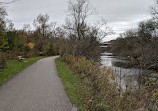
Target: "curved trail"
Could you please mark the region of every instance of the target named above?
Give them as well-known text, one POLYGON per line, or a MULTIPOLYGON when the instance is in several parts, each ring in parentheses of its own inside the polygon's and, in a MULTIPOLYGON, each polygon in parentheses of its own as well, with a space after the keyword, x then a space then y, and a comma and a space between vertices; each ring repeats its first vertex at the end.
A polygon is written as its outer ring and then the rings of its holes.
POLYGON ((0 111, 73 111, 71 110, 76 111, 74 107, 72 105, 68 97, 65 92, 63 87, 62 82, 58 76, 55 63, 55 58, 57 57, 49 57, 38 61, 32 65, 28 67, 5 83, 4 85, 0 86, 0 111))

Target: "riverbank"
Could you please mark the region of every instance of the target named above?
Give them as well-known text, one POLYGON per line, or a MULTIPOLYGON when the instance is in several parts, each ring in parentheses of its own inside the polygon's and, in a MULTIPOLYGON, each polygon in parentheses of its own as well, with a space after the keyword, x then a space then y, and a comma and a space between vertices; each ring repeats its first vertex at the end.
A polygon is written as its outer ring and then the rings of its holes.
MULTIPOLYGON (((145 102, 142 96, 145 96, 140 91, 138 92, 133 90, 129 88, 124 92, 122 92, 122 90, 117 87, 117 83, 111 83, 111 81, 110 81, 113 77, 112 73, 110 68, 105 67, 100 69, 94 62, 94 61, 86 59, 85 57, 76 57, 69 55, 65 55, 59 60, 57 60, 57 66, 58 72, 63 81, 64 85, 65 85, 65 89, 67 93, 70 97, 74 104, 75 104, 79 107, 86 109, 88 111, 116 111, 120 110, 129 111, 135 111, 143 106, 145 102), (87 95, 89 96, 87 99, 87 95), (82 99, 82 103, 81 101, 80 99, 82 99)), ((86 110, 82 110, 80 111, 84 111, 86 110)))
POLYGON ((0 70, 0 84, 2 84, 15 75, 21 71, 28 66, 41 59, 45 57, 37 57, 33 58, 28 58, 23 60, 27 62, 20 62, 17 60, 11 60, 7 61, 7 67, 4 69, 0 70))

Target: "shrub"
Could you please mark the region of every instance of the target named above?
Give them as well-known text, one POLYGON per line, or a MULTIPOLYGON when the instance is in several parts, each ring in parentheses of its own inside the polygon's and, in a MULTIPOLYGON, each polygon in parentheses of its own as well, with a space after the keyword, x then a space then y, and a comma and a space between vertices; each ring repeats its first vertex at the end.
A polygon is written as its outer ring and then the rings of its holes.
POLYGON ((12 51, 7 50, 6 52, 2 52, 5 54, 5 58, 8 60, 12 60, 15 59, 16 55, 16 53, 12 51))
POLYGON ((29 46, 27 45, 24 46, 24 51, 29 52, 31 50, 29 46))
POLYGON ((62 57, 66 51, 66 49, 65 48, 61 48, 61 50, 59 52, 60 56, 62 57))
POLYGON ((43 52, 44 55, 52 56, 50 55, 55 55, 55 51, 54 46, 52 43, 48 43, 50 44, 46 44, 44 47, 43 52))
POLYGON ((4 69, 6 66, 6 62, 4 54, 0 53, 0 69, 4 69))
POLYGON ((119 88, 117 87, 117 83, 113 82, 112 84, 113 77, 112 70, 109 68, 105 68, 107 67, 100 68, 96 65, 94 61, 86 59, 86 57, 75 57, 71 55, 66 55, 64 54, 61 58, 62 62, 63 61, 71 67, 76 73, 80 74, 80 77, 83 83, 90 87, 90 88, 92 91, 92 104, 90 110, 91 111, 92 109, 96 111, 132 111, 136 110, 144 105, 144 92, 139 91, 139 93, 138 93, 132 89, 127 89, 126 92, 120 94, 119 88))
POLYGON ((146 91, 145 98, 146 96, 146 101, 147 101, 149 106, 151 106, 151 110, 156 111, 158 111, 158 80, 154 80, 151 78, 147 78, 146 76, 145 80, 145 84, 146 86, 145 87, 146 91))

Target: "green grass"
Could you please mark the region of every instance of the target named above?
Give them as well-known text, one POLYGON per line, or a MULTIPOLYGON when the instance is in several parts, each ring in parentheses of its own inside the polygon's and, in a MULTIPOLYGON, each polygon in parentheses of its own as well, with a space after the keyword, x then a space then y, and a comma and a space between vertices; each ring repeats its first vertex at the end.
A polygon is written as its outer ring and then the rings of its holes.
POLYGON ((32 58, 24 59, 24 61, 29 61, 27 62, 20 62, 17 60, 11 60, 7 61, 7 68, 1 70, 0 75, 0 84, 4 83, 5 82, 10 78, 18 73, 28 66, 32 64, 38 60, 42 59, 43 58, 45 57, 34 57, 36 58, 32 58))
POLYGON ((57 58, 56 61, 56 65, 58 73, 63 82, 65 89, 68 95, 73 103, 78 106, 78 108, 82 111, 87 111, 91 109, 89 109, 92 104, 88 101, 91 100, 91 97, 89 89, 85 84, 84 85, 81 79, 80 80, 80 75, 74 73, 67 65, 62 62, 61 62, 59 58, 57 58))

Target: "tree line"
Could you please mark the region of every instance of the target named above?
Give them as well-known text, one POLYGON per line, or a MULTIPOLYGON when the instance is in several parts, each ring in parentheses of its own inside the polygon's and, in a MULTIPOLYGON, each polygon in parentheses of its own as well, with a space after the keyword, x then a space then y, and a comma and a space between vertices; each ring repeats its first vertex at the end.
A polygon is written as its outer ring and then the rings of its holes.
POLYGON ((58 26, 56 22, 51 22, 51 21, 48 14, 39 14, 33 21, 33 25, 34 27, 32 31, 31 26, 30 24, 26 25, 21 29, 18 30, 14 28, 14 24, 10 22, 6 19, 7 13, 4 7, 2 6, 6 4, 1 3, 0 6, 0 48, 1 56, 2 60, 6 60, 3 58, 10 59, 15 59, 19 55, 26 57, 42 56, 43 55, 45 56, 58 55, 60 54, 61 56, 66 53, 70 54, 74 56, 78 55, 79 56, 84 56, 89 59, 98 59, 101 53, 100 44, 101 40, 105 37, 110 33, 110 29, 106 26, 106 22, 102 19, 101 22, 94 25, 90 24, 87 20, 89 16, 93 15, 95 13, 95 9, 94 8, 90 6, 89 2, 86 0, 76 0, 74 1, 69 1, 68 6, 68 12, 69 16, 65 19, 65 23, 63 25, 59 26, 58 26), (102 27, 104 27, 104 31, 102 27))
POLYGON ((141 66, 141 68, 148 69, 154 69, 158 70, 158 31, 158 12, 157 7, 158 9, 158 4, 157 4, 151 8, 151 15, 152 15, 151 19, 145 21, 141 21, 138 25, 138 28, 132 29, 130 29, 120 35, 120 37, 115 40, 111 41, 111 46, 109 47, 109 51, 113 53, 113 54, 121 57, 130 59, 134 61, 135 61, 135 65, 141 66))

